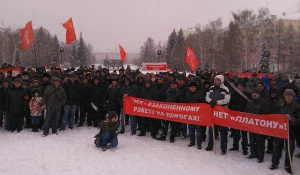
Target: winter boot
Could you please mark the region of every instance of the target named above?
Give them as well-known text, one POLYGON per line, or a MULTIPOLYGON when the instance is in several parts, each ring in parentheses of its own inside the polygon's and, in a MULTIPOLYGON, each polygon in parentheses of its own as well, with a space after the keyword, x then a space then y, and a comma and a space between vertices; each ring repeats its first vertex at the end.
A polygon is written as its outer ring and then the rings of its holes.
POLYGON ((239 148, 235 147, 234 147, 230 149, 228 150, 230 151, 239 151, 239 148))
POLYGON ((141 136, 146 136, 146 133, 140 132, 142 133, 138 134, 138 136, 143 137, 141 136))
POLYGON ((83 123, 81 122, 75 127, 82 127, 83 125, 83 123))
POLYGON ((170 143, 174 143, 175 139, 175 137, 174 136, 170 136, 170 143))
POLYGON ((102 147, 102 150, 103 152, 107 150, 107 148, 106 147, 102 147))
POLYGON ((161 137, 157 138, 157 140, 162 141, 166 141, 166 136, 159 136, 161 137))
POLYGON ((257 156, 252 154, 247 158, 250 159, 257 158, 257 156))
POLYGON ((189 143, 188 146, 189 147, 195 146, 195 143, 189 143))
POLYGON ((221 155, 225 155, 226 153, 226 151, 222 151, 221 154, 221 155))
POLYGON ((210 147, 208 147, 204 150, 208 151, 212 151, 214 149, 210 147))
POLYGON ((278 164, 274 164, 274 163, 268 168, 271 170, 279 169, 278 168, 278 164))

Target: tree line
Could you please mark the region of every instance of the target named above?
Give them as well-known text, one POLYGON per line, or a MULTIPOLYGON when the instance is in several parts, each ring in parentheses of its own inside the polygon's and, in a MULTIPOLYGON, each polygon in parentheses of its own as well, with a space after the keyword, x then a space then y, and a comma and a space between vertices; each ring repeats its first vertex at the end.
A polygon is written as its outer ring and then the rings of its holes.
MULTIPOLYGON (((213 69, 225 71, 238 71, 255 70, 259 64, 262 52, 262 45, 266 42, 267 49, 271 52, 270 67, 271 72, 279 70, 281 72, 287 73, 297 71, 300 67, 300 49, 298 49, 300 45, 300 20, 288 20, 274 17, 270 12, 268 8, 260 8, 256 11, 245 9, 232 12, 232 17, 228 25, 224 27, 222 17, 212 21, 204 25, 199 24, 195 25, 192 32, 185 35, 182 29, 172 31, 169 36, 166 43, 163 48, 162 60, 167 62, 169 68, 173 69, 176 68, 181 71, 190 69, 185 62, 185 51, 187 46, 192 48, 199 62, 198 67, 202 69, 213 69)), ((154 61, 148 58, 157 58, 156 52, 157 48, 152 38, 148 38, 141 48, 141 60, 147 62, 154 61)))
POLYGON ((6 63, 11 64, 16 66, 20 65, 24 67, 35 67, 35 55, 36 57, 37 66, 57 66, 61 65, 61 60, 64 67, 69 67, 86 66, 91 63, 94 63, 95 59, 94 58, 92 45, 85 42, 81 32, 80 35, 79 40, 68 45, 64 42, 59 41, 56 35, 51 35, 49 31, 42 27, 33 30, 34 36, 34 44, 31 45, 30 48, 24 51, 21 51, 21 38, 19 30, 16 30, 11 27, 0 29, 0 63, 6 63), (62 60, 60 49, 61 47, 65 49, 62 53, 62 60))

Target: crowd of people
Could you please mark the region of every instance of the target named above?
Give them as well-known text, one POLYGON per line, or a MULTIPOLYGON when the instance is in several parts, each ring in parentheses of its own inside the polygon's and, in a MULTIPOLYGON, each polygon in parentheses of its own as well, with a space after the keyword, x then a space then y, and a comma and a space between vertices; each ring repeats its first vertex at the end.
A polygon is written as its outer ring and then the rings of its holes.
MULTIPOLYGON (((228 132, 233 140, 233 146, 228 151, 239 151, 241 141, 242 155, 248 155, 249 159, 257 159, 258 163, 263 162, 265 153, 272 154, 272 165, 268 168, 272 170, 277 169, 282 155, 282 151, 285 147, 285 169, 288 173, 292 173, 287 149, 292 156, 296 146, 300 147, 300 78, 297 74, 291 82, 288 77, 281 74, 271 78, 267 76, 259 78, 256 73, 252 73, 252 78, 245 77, 241 79, 237 76, 229 77, 227 73, 204 70, 198 70, 195 75, 191 74, 179 73, 175 68, 173 72, 148 73, 143 74, 138 70, 132 71, 129 67, 111 72, 107 68, 82 67, 77 70, 73 68, 63 71, 53 68, 47 72, 35 72, 30 69, 23 71, 21 75, 12 76, 12 71, 0 74, 0 126, 5 122, 4 129, 11 132, 21 132, 23 128, 32 128, 33 133, 42 128, 44 137, 48 136, 51 126, 53 134, 58 134, 58 128, 61 133, 67 128, 72 129, 84 126, 100 127, 103 139, 100 145, 105 152, 108 141, 114 146, 118 145, 117 134, 124 134, 126 126, 130 125, 131 135, 145 136, 149 132, 152 138, 161 141, 166 141, 168 136, 170 142, 174 143, 176 137, 189 138, 189 148, 194 146, 202 150, 202 142, 209 140, 205 151, 213 151, 214 139, 220 139, 221 152, 224 156, 227 152, 228 132), (238 130, 221 126, 214 126, 215 137, 211 127, 199 126, 138 116, 123 114, 123 97, 131 96, 149 100, 177 103, 209 103, 213 109, 217 104, 236 111, 257 114, 285 114, 289 120, 289 145, 286 140, 238 130), (247 149, 250 148, 250 156, 247 149)), ((300 153, 295 156, 300 159, 300 153)))

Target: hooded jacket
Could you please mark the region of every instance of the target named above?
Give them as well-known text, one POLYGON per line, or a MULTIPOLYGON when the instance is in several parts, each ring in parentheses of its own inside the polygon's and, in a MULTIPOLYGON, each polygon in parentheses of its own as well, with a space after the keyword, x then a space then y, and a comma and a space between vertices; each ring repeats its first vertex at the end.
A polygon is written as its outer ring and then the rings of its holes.
POLYGON ((209 104, 212 100, 214 100, 216 101, 218 105, 225 106, 230 102, 231 96, 229 89, 224 85, 224 76, 222 75, 218 75, 214 78, 216 79, 220 79, 221 81, 220 87, 213 86, 211 87, 210 88, 206 95, 206 100, 209 104))

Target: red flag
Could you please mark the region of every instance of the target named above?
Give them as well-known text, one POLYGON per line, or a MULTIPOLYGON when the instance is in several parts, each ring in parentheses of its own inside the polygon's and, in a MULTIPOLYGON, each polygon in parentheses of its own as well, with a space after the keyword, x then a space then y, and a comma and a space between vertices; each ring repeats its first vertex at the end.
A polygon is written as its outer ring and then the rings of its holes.
POLYGON ((77 40, 76 39, 76 36, 73 23, 72 18, 70 18, 70 19, 63 24, 62 24, 63 26, 66 30, 66 43, 69 44, 73 41, 77 40))
POLYGON ((125 61, 126 53, 124 49, 120 44, 119 47, 122 63, 126 62, 125 61))
POLYGON ((195 55, 193 51, 190 47, 187 47, 186 54, 186 61, 190 67, 191 71, 196 72, 196 68, 199 63, 198 60, 197 60, 195 55))
POLYGON ((20 29, 21 39, 22 49, 23 51, 28 49, 33 42, 34 42, 33 31, 32 27, 32 23, 31 21, 29 22, 25 25, 25 28, 20 29))

